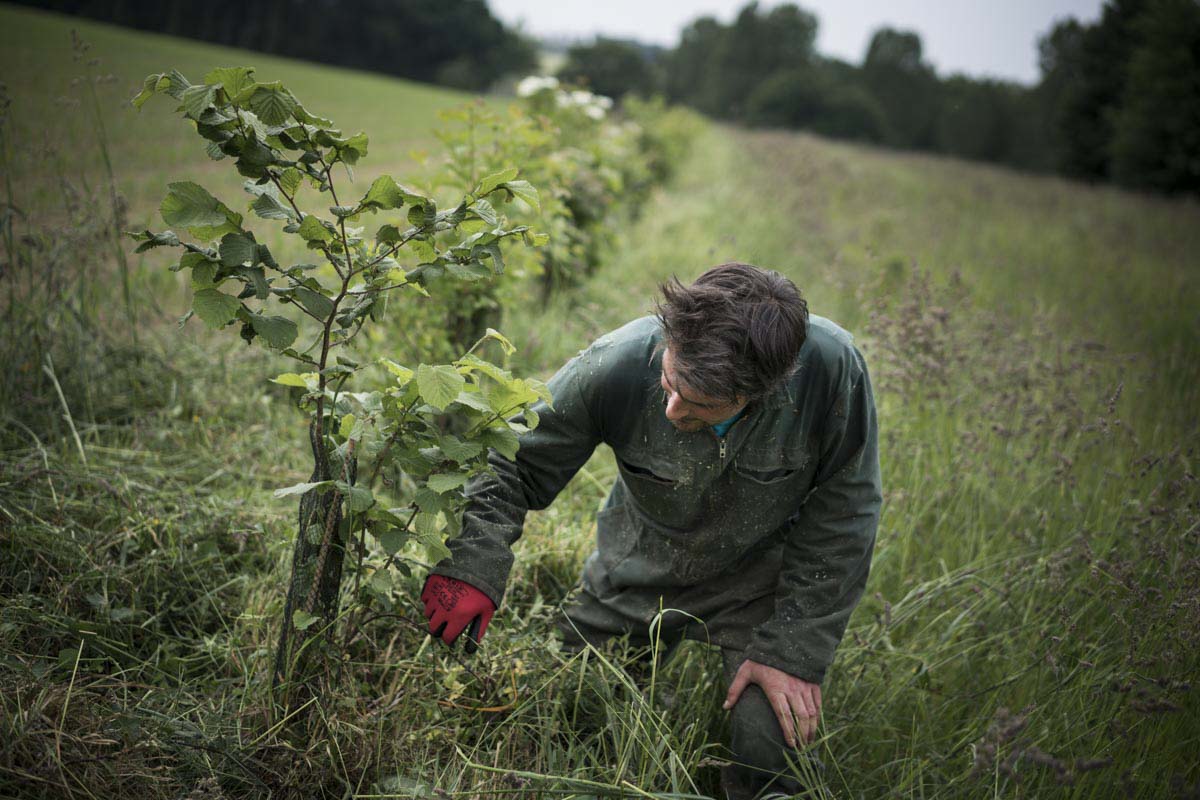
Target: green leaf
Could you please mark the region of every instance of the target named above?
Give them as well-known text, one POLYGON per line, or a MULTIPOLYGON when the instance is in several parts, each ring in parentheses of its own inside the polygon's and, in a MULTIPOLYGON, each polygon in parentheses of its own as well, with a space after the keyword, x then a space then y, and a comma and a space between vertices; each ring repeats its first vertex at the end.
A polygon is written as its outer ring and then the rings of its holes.
POLYGON ((292 619, 292 624, 295 629, 302 631, 307 629, 320 620, 319 616, 311 614, 302 610, 297 609, 293 612, 292 619))
POLYGON ((196 121, 213 103, 217 89, 213 86, 198 85, 190 87, 183 92, 181 100, 186 115, 196 121))
POLYGON ((515 347, 507 337, 495 329, 490 327, 486 329, 485 338, 493 340, 499 343, 505 355, 511 355, 516 351, 515 347))
POLYGON ((287 487, 275 490, 273 494, 275 498, 281 498, 289 496, 301 495, 313 490, 321 490, 322 492, 333 486, 334 481, 325 481, 300 483, 287 487))
POLYGON ((304 218, 299 227, 298 232, 302 238, 309 242, 330 242, 335 234, 323 225, 320 219, 311 215, 309 215, 304 218))
POLYGON ((193 269, 203 264, 215 264, 214 260, 205 253, 193 251, 190 251, 183 254, 180 259, 179 266, 180 269, 193 269))
POLYGON ((257 258, 257 243, 247 235, 236 233, 230 233, 222 237, 219 247, 219 252, 222 265, 226 267, 234 267, 243 265, 247 263, 254 264, 257 258))
POLYGON ((424 197, 399 184, 391 176, 383 175, 374 181, 366 194, 360 202, 361 207, 379 210, 388 210, 401 208, 406 202, 425 201, 424 197))
POLYGON ((378 230, 376 234, 377 241, 384 244, 393 244, 397 243, 401 240, 402 236, 397 226, 390 224, 383 224, 378 230))
POLYGON ((498 452, 509 460, 515 459, 519 446, 519 441, 516 433, 506 428, 489 428, 482 433, 479 438, 482 443, 498 452))
POLYGON ((147 230, 141 233, 127 233, 132 238, 142 243, 136 248, 135 252, 140 253, 159 247, 166 246, 180 246, 180 241, 177 235, 172 231, 164 231, 160 233, 153 233, 147 230))
POLYGON ((444 436, 439 441, 439 446, 449 459, 462 463, 469 460, 481 454, 484 448, 479 442, 462 440, 452 436, 444 436))
POLYGON ((418 203, 414 203, 410 208, 407 214, 407 218, 410 224, 417 227, 422 227, 431 225, 436 221, 437 217, 436 206, 431 199, 418 203))
POLYGON ((270 84, 261 84, 256 87, 248 100, 249 107, 266 125, 280 125, 287 121, 297 105, 295 98, 277 82, 270 84))
POLYGON ((282 385, 303 388, 308 388, 309 381, 317 379, 316 373, 297 374, 295 373, 284 373, 270 380, 275 383, 282 385))
POLYGON ((240 174, 257 179, 265 177, 267 173, 266 168, 277 163, 276 153, 267 145, 257 139, 249 139, 239 151, 236 165, 240 174))
POLYGON ((338 435, 343 439, 348 439, 353 431, 356 420, 355 414, 345 414, 342 418, 339 424, 338 435))
POLYGON ((474 281, 486 279, 491 277, 493 273, 492 269, 475 260, 464 264, 460 264, 455 262, 450 262, 446 264, 446 271, 453 276, 461 280, 474 281))
POLYGON ((205 260, 192 268, 192 284, 194 289, 215 288, 215 279, 217 272, 217 265, 209 261, 205 260))
POLYGON ((380 361, 392 375, 396 377, 396 383, 402 387, 408 384, 414 376, 414 371, 387 358, 381 358, 380 361))
POLYGON ((474 234, 490 230, 495 226, 495 223, 490 224, 486 221, 473 217, 465 219, 458 225, 458 229, 464 234, 474 234))
POLYGON ((335 484, 339 491, 346 497, 349 510, 353 513, 363 512, 369 509, 375 502, 372 492, 368 488, 351 485, 338 480, 335 484))
POLYGON ((260 314, 250 314, 250 321, 256 333, 262 337, 272 348, 280 350, 287 348, 294 342, 298 334, 297 324, 282 316, 268 316, 260 314))
POLYGON ((454 362, 463 372, 471 372, 476 371, 481 372, 496 381, 503 383, 513 380, 511 373, 494 364, 469 353, 454 362))
POLYGON ((471 211, 475 213, 481 220, 491 226, 495 226, 498 222, 498 215, 491 203, 484 199, 480 199, 471 205, 471 211))
POLYGON ((385 596, 395 588, 393 577, 390 571, 386 569, 377 569, 371 576, 368 583, 369 588, 378 594, 385 596))
POLYGON ((193 300, 193 308, 196 314, 210 326, 214 328, 219 328, 233 320, 241 307, 241 302, 236 298, 212 288, 205 288, 194 293, 193 300))
POLYGON ((288 196, 293 196, 303 181, 303 173, 294 167, 288 167, 279 175, 279 182, 282 189, 288 196))
POLYGON ((257 261, 272 269, 279 270, 279 266, 266 245, 258 244, 256 257, 257 261))
POLYGON ((546 383, 536 378, 525 378, 525 383, 539 398, 545 402, 547 406, 553 408, 553 396, 546 383))
POLYGON ((422 263, 434 263, 437 259, 437 252, 434 246, 430 242, 420 239, 415 239, 409 242, 407 246, 422 263))
POLYGON ((165 75, 166 84, 160 90, 165 92, 169 95, 177 100, 181 100, 183 92, 191 86, 190 82, 177 70, 173 69, 165 75))
POLYGON ((200 240, 209 241, 219 238, 227 233, 236 233, 241 231, 242 216, 229 211, 227 222, 223 225, 209 226, 195 226, 188 229, 192 236, 200 240))
POLYGON ((516 196, 532 207, 534 211, 540 211, 540 200, 538 192, 528 181, 520 180, 507 182, 503 185, 516 196))
POLYGON ((205 83, 223 88, 230 98, 236 97, 244 90, 254 83, 253 77, 254 67, 228 67, 214 69, 205 75, 204 79, 205 83))
POLYGON ((503 273, 505 266, 502 253, 498 243, 491 243, 491 244, 478 248, 491 257, 493 264, 493 269, 498 276, 503 273))
POLYGON ((252 209, 260 218, 278 220, 295 220, 295 211, 270 193, 262 193, 251 205, 252 209))
POLYGON ((464 378, 451 366, 446 365, 432 366, 421 364, 418 368, 416 375, 418 390, 421 397, 428 403, 439 410, 443 410, 455 400, 465 384, 464 378))
POLYGON ((164 221, 169 225, 190 228, 196 226, 216 226, 226 223, 228 219, 224 205, 202 187, 192 182, 177 182, 169 184, 169 192, 159 208, 164 221))
POLYGON ((321 319, 325 319, 334 311, 334 304, 331 299, 320 293, 304 287, 298 287, 295 292, 295 296, 304 307, 312 314, 321 319))
POLYGON ((430 562, 436 562, 450 556, 450 552, 443 542, 443 538, 437 524, 437 515, 421 512, 416 515, 413 526, 418 540, 427 550, 430 562))
POLYGON ((524 380, 520 379, 491 384, 486 388, 485 393, 489 403, 494 411, 505 416, 515 413, 523 406, 537 400, 538 396, 524 380))
POLYGON ((345 141, 336 145, 337 152, 340 159, 348 165, 355 165, 359 159, 367 155, 368 147, 368 136, 363 132, 359 132, 345 141))
POLYGON ((486 177, 482 180, 474 193, 477 197, 482 197, 492 192, 502 185, 515 179, 520 172, 516 167, 506 169, 486 177))
POLYGON ((265 275, 265 270, 261 267, 254 267, 250 268, 240 268, 236 271, 239 276, 246 280, 252 288, 256 298, 263 301, 267 300, 270 295, 270 284, 265 275))
POLYGON ((442 493, 456 489, 462 486, 466 483, 468 476, 464 473, 440 473, 429 476, 427 483, 430 489, 438 493, 442 493))
POLYGON ((478 391, 467 391, 465 390, 456 397, 455 402, 485 414, 492 414, 491 408, 486 401, 478 391))
POLYGON ((131 100, 132 105, 140 111, 141 107, 154 95, 163 91, 169 86, 170 81, 166 74, 160 73, 147 76, 144 80, 141 92, 131 100))
POLYGON ((381 545, 386 553, 390 555, 394 554, 403 548, 409 537, 407 533, 401 529, 393 527, 386 530, 378 537, 381 545))
POLYGON ((447 499, 440 494, 426 487, 421 487, 414 493, 414 501, 420 510, 433 514, 446 509, 448 505, 447 499))
POLYGON ((297 101, 293 114, 294 118, 301 123, 327 129, 333 127, 334 121, 314 115, 309 112, 297 101))

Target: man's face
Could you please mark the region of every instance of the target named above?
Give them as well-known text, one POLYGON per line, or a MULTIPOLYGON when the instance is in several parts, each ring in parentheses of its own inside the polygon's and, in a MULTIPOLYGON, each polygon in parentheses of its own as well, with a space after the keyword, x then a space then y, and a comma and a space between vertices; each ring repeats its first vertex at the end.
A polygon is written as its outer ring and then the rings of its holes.
POLYGON ((679 430, 687 432, 695 432, 724 421, 736 414, 746 403, 744 398, 732 403, 716 400, 694 392, 680 382, 674 370, 671 352, 669 348, 663 351, 660 384, 665 394, 665 413, 668 420, 679 430))

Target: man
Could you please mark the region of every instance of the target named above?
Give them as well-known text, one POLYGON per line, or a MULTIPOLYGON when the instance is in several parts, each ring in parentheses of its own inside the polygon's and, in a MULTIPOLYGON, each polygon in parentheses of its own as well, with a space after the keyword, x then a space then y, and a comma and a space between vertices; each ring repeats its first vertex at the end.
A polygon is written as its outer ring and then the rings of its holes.
POLYGON ((656 316, 640 318, 601 338, 566 364, 551 381, 554 408, 538 405, 539 427, 523 436, 515 462, 491 455, 495 474, 472 483, 461 536, 449 543, 453 556, 435 567, 422 595, 431 632, 450 644, 470 625, 468 646, 482 637, 493 611, 500 604, 526 512, 547 507, 602 441, 613 448, 620 474, 597 519, 597 547, 584 564, 580 593, 567 608, 563 639, 574 647, 627 635, 633 643, 649 644, 649 624, 662 607, 686 612, 664 615, 659 634, 670 643, 690 637, 722 647, 735 763, 721 775, 729 798, 801 791, 787 760, 802 743, 813 739, 821 708, 820 685, 867 579, 881 501, 875 409, 867 369, 849 334, 828 320, 808 314, 806 303, 789 279, 743 263, 712 267, 689 286, 664 284, 656 316))

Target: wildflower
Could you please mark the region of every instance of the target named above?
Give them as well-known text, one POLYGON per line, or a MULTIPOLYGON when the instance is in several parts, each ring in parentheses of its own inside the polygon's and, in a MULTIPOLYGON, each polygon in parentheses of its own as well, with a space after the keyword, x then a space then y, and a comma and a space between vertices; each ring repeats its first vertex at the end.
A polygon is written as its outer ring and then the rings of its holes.
POLYGON ((520 97, 528 97, 545 90, 553 90, 557 89, 559 85, 559 81, 555 78, 551 76, 527 76, 518 83, 516 87, 516 94, 520 97))

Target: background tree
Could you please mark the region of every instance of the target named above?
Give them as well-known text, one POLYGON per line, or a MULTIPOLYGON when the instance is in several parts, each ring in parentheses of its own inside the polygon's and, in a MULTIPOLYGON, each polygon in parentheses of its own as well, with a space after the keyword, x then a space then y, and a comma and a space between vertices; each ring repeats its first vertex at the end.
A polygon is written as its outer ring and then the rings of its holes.
POLYGON ((491 13, 485 0, 270 0, 250 4, 233 0, 210 0, 206 3, 158 2, 151 0, 21 0, 25 5, 97 19, 128 27, 186 37, 273 54, 384 73, 471 90, 486 89, 502 75, 531 69, 538 63, 534 46, 503 26, 491 13))
POLYGON ((717 99, 712 93, 715 86, 715 74, 720 68, 714 55, 722 50, 726 27, 712 17, 701 17, 683 29, 678 46, 665 57, 665 80, 668 97, 673 101, 686 103, 703 112, 717 114, 717 99))
POLYGON ((874 97, 861 86, 838 78, 835 70, 823 65, 806 68, 779 71, 761 83, 748 99, 746 118, 751 124, 778 127, 803 128, 827 136, 876 142, 883 141, 886 124, 884 112, 874 97))
POLYGON ((1129 59, 1139 35, 1134 22, 1146 5, 1145 0, 1108 0, 1098 23, 1083 28, 1077 46, 1064 33, 1061 43, 1068 46, 1054 53, 1055 64, 1063 70, 1057 77, 1066 82, 1060 97, 1061 109, 1057 122, 1057 135, 1061 141, 1059 149, 1062 159, 1058 166, 1065 173, 1074 177, 1101 179, 1109 178, 1109 144, 1112 138, 1112 124, 1123 94, 1129 59))
POLYGON ((1129 186, 1167 192, 1200 191, 1200 5, 1192 0, 1155 0, 1138 21, 1139 43, 1131 55, 1121 103, 1112 120, 1111 167, 1114 180, 1129 186))
POLYGON ((598 37, 592 44, 572 46, 568 51, 567 60, 558 73, 558 77, 568 83, 582 83, 595 93, 617 99, 630 92, 647 97, 660 90, 662 83, 661 69, 654 60, 654 49, 644 47, 634 42, 598 37))
POLYGON ((1014 130, 1013 88, 999 81, 976 81, 964 76, 953 76, 943 84, 942 112, 937 119, 936 147, 939 151, 964 158, 995 162, 1005 162, 1008 158, 1014 130))
POLYGON ((1082 54, 1084 26, 1072 17, 1056 23, 1053 28, 1038 40, 1039 64, 1041 79, 1033 93, 1036 99, 1041 129, 1038 135, 1045 140, 1051 167, 1066 163, 1069 158, 1067 139, 1059 133, 1066 126, 1065 97, 1079 87, 1083 79, 1083 59, 1082 54))
POLYGON ((937 76, 932 68, 922 60, 922 41, 917 33, 882 27, 873 35, 864 57, 861 73, 862 82, 882 108, 887 121, 887 141, 896 147, 927 149, 933 148, 938 114, 939 88, 937 76))
POLYGON ((814 58, 814 45, 818 23, 814 16, 791 4, 780 5, 763 14, 759 12, 757 4, 752 2, 743 8, 723 38, 716 56, 719 68, 711 76, 715 83, 713 94, 718 107, 728 117, 739 119, 745 115, 747 99, 764 79, 780 71, 802 69, 812 65, 814 58))

